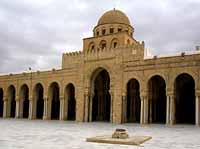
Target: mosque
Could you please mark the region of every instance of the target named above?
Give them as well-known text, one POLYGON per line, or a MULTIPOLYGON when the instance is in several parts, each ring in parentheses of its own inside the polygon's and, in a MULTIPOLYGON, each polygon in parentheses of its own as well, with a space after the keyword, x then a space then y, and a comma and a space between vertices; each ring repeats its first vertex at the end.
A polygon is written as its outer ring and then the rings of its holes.
POLYGON ((0 77, 0 117, 5 118, 19 118, 52 120, 66 120, 80 122, 94 122, 99 121, 115 123, 138 123, 142 124, 157 123, 170 125, 177 124, 189 124, 200 125, 200 51, 198 47, 196 51, 189 53, 183 52, 177 55, 165 56, 148 56, 144 41, 137 41, 134 37, 134 28, 126 14, 118 10, 114 9, 107 12, 102 15, 93 30, 93 37, 83 39, 83 48, 81 51, 69 53, 63 53, 62 58, 62 69, 53 69, 49 71, 40 71, 25 73, 2 75, 0 77))

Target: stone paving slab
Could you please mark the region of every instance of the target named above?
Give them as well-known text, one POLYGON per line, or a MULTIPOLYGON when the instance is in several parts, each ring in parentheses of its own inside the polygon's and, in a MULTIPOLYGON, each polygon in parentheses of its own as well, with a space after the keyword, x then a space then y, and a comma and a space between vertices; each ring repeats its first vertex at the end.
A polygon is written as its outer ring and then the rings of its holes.
POLYGON ((47 120, 36 120, 14 119, 4 119, 0 118, 0 149, 200 149, 200 127, 193 125, 181 125, 167 126, 163 124, 153 124, 142 126, 139 124, 130 123, 126 124, 118 124, 94 122, 90 123, 80 123, 67 121, 47 120), (86 138, 89 138, 93 136, 102 136, 106 134, 112 134, 116 128, 122 128, 126 129, 129 134, 136 136, 151 136, 154 138, 138 146, 128 145, 115 144, 97 143, 86 142, 86 138))
POLYGON ((139 145, 153 138, 150 136, 133 136, 126 139, 117 139, 113 138, 109 135, 104 135, 106 136, 100 136, 89 138, 86 139, 87 142, 103 143, 114 144, 130 145, 139 145))

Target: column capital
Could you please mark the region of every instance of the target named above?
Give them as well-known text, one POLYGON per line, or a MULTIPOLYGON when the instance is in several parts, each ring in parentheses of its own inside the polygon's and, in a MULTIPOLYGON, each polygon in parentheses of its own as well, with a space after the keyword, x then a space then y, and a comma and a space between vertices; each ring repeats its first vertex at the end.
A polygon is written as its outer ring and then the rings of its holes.
POLYGON ((148 92, 146 91, 142 91, 140 94, 141 97, 144 97, 148 95, 148 92))
POLYGON ((3 101, 8 101, 8 98, 7 97, 3 97, 3 101))
POLYGON ((141 94, 140 99, 142 101, 147 100, 147 96, 146 95, 144 96, 145 95, 142 96, 141 94))
POLYGON ((46 101, 49 99, 47 98, 49 97, 45 96, 42 98, 46 101))
POLYGON ((169 96, 174 96, 174 92, 172 91, 167 91, 166 95, 169 96))
POLYGON ((123 91, 122 96, 126 96, 127 94, 128 93, 124 92, 123 91))
POLYGON ((60 100, 64 100, 64 96, 60 96, 59 98, 60 100))
POLYGON ((196 90, 195 92, 195 96, 200 96, 200 90, 196 90))
POLYGON ((34 100, 33 99, 32 95, 31 98, 30 96, 28 100, 30 101, 34 100))
POLYGON ((20 97, 18 96, 16 96, 15 101, 20 101, 20 97))

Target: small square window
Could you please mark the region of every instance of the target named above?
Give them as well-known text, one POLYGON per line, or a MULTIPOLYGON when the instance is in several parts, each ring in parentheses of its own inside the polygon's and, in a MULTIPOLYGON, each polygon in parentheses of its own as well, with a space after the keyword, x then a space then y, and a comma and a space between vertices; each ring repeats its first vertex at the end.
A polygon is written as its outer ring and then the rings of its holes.
POLYGON ((106 31, 104 28, 102 31, 102 35, 105 35, 106 31))
POLYGON ((123 30, 120 28, 118 28, 118 32, 121 32, 123 30))
POLYGON ((111 34, 114 33, 114 28, 110 28, 110 32, 111 34))

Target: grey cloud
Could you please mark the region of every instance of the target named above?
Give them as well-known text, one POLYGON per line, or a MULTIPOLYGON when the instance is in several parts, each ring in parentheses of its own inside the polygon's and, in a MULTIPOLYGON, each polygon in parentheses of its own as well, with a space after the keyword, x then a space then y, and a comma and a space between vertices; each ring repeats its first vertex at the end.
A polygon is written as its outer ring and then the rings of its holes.
POLYGON ((142 0, 136 0, 132 1, 128 0, 109 1, 105 0, 100 1, 94 0, 73 0, 69 1, 63 0, 58 1, 54 0, 38 1, 40 0, 11 0, 0 0, 0 72, 4 73, 24 71, 31 66, 34 70, 43 69, 59 68, 61 64, 62 53, 73 50, 81 50, 82 46, 82 38, 86 36, 92 36, 92 30, 101 15, 106 11, 111 9, 115 6, 126 13, 130 19, 135 29, 134 37, 138 40, 144 40, 147 48, 152 49, 153 53, 157 54, 178 52, 186 50, 193 50, 195 45, 200 44, 199 38, 200 32, 199 28, 200 24, 200 2, 197 0, 186 1, 176 0, 167 0, 165 1, 153 0, 149 2, 142 0))

